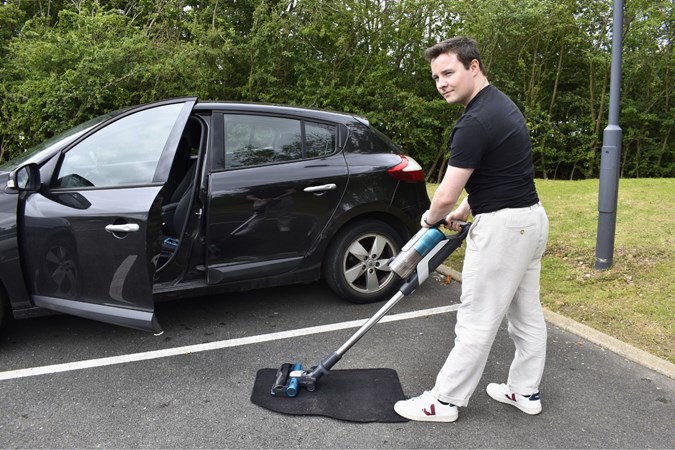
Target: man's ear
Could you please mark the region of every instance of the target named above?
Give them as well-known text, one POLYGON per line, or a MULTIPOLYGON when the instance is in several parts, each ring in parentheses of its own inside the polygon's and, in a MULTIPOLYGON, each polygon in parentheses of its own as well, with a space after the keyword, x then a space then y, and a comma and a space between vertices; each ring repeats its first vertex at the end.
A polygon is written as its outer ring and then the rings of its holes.
POLYGON ((480 64, 478 60, 477 59, 473 59, 470 64, 470 69, 474 75, 475 75, 480 72, 480 64))

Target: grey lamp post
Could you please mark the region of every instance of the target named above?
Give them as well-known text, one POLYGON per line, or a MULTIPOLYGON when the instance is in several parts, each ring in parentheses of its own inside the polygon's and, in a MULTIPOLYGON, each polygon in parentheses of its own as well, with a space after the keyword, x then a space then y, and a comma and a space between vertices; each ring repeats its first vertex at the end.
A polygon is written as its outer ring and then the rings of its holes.
POLYGON ((623 13, 624 0, 614 0, 610 94, 609 113, 608 124, 603 133, 603 142, 601 159, 598 208, 599 213, 597 233, 595 266, 597 270, 603 270, 612 267, 615 235, 620 160, 622 140, 622 130, 619 125, 622 52, 623 13))

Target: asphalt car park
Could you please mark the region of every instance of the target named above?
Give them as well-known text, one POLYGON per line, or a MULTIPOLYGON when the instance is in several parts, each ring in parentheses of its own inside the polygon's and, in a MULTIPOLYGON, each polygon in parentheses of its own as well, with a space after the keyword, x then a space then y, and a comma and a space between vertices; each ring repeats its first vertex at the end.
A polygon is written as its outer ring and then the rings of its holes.
MULTIPOLYGON (((460 409, 460 418, 455 424, 405 423, 350 423, 319 417, 280 415, 254 405, 249 401, 256 370, 293 360, 312 365, 344 342, 356 329, 348 325, 331 330, 313 328, 334 324, 349 324, 372 315, 381 304, 348 304, 320 282, 229 294, 160 304, 156 311, 166 330, 161 336, 64 315, 57 315, 17 321, 13 330, 0 341, 0 448, 497 448, 673 448, 675 382, 551 325, 549 329, 549 355, 541 391, 545 411, 539 416, 528 416, 488 398, 483 389, 488 382, 505 379, 513 349, 504 328, 499 332, 482 381, 468 407, 460 409), (41 375, 15 371, 52 366, 41 375), (99 361, 86 369, 71 364, 80 361, 99 361), (289 337, 294 330, 306 330, 289 337)), ((413 395, 430 386, 452 343, 459 286, 435 274, 412 295, 402 300, 389 314, 393 317, 415 312, 411 318, 379 323, 343 357, 334 369, 390 367, 397 371, 405 393, 413 395)), ((330 378, 322 378, 319 389, 330 388, 330 378)))

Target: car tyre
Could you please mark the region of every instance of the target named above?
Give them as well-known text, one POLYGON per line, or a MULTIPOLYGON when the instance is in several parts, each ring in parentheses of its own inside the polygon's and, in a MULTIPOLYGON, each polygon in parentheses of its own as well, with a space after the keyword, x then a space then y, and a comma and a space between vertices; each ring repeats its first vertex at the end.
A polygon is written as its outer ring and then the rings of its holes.
POLYGON ((388 261, 398 253, 403 243, 400 236, 393 227, 381 221, 375 220, 367 220, 356 223, 341 231, 332 242, 327 252, 324 262, 324 279, 332 290, 341 297, 353 303, 370 303, 387 299, 395 293, 400 285, 401 281, 389 268, 388 261))
POLYGON ((9 302, 7 297, 0 286, 0 334, 3 334, 7 332, 13 318, 10 308, 9 302))

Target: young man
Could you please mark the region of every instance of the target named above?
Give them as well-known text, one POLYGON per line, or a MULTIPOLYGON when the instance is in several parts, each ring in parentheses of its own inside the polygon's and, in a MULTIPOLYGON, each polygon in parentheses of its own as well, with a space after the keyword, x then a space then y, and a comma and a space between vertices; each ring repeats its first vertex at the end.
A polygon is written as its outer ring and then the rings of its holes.
POLYGON ((497 401, 513 405, 528 414, 538 414, 541 410, 539 387, 544 367, 546 348, 546 327, 539 298, 541 260, 548 237, 548 219, 535 190, 531 143, 523 115, 509 98, 487 81, 475 40, 465 37, 456 37, 439 43, 425 52, 438 91, 448 102, 462 104, 466 108, 452 131, 450 149, 451 155, 447 171, 432 200, 430 208, 423 216, 422 226, 427 227, 443 219, 456 231, 460 227, 453 221, 464 221, 473 214, 473 222, 467 239, 462 277, 461 304, 457 313, 455 344, 437 377, 435 386, 418 397, 395 403, 395 412, 406 418, 419 421, 453 422, 458 418, 458 406, 466 406, 481 378, 493 341, 504 316, 508 318, 508 331, 517 349, 505 384, 490 383, 486 392, 497 401), (463 189, 469 194, 457 208, 453 210, 463 189))

